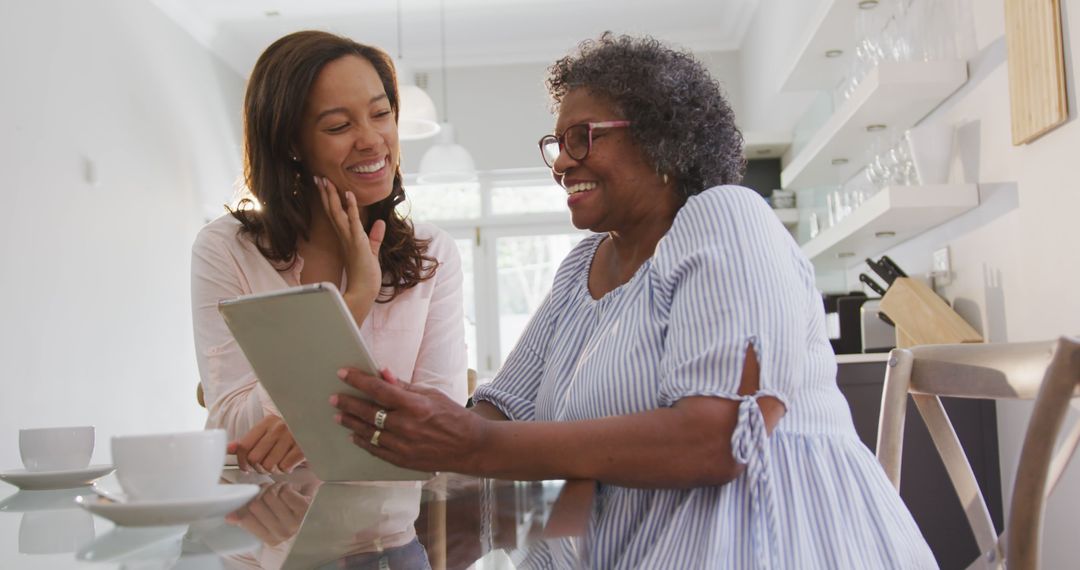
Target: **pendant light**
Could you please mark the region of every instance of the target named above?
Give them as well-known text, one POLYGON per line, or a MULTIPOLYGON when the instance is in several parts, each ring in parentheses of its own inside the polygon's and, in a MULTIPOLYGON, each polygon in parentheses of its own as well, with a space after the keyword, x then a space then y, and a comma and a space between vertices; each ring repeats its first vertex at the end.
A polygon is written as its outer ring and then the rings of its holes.
POLYGON ((397 1, 397 58, 395 65, 398 82, 399 109, 398 126, 399 139, 405 141, 420 140, 430 138, 438 134, 440 130, 435 106, 429 95, 416 84, 413 72, 405 62, 402 55, 402 15, 401 0, 397 1))
POLYGON ((445 0, 440 0, 440 18, 442 79, 443 121, 438 142, 426 151, 421 159, 417 181, 422 184, 450 184, 476 181, 477 177, 475 163, 467 150, 455 142, 454 130, 449 122, 448 101, 448 76, 446 62, 445 11, 445 0))

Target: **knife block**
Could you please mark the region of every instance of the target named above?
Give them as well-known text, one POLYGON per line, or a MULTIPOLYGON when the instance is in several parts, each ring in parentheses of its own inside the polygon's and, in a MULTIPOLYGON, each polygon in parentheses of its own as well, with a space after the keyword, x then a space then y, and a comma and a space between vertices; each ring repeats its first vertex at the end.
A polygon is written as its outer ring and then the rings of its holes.
POLYGON ((935 344, 980 343, 984 338, 976 331, 942 299, 922 282, 904 277, 895 279, 881 300, 880 309, 896 323, 897 347, 904 348, 918 345, 935 344))

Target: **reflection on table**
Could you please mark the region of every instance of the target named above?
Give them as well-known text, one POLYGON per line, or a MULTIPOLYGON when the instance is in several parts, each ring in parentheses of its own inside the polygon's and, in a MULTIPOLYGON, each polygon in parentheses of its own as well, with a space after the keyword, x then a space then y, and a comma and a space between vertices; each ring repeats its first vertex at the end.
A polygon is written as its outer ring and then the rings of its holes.
POLYGON ((584 530, 591 507, 593 483, 499 481, 444 473, 427 482, 385 482, 323 483, 305 469, 290 475, 248 475, 230 468, 223 477, 228 483, 256 483, 261 491, 250 503, 229 515, 179 526, 131 528, 116 526, 77 507, 73 498, 94 494, 92 487, 55 491, 18 491, 0 488, 0 534, 18 535, 19 540, 0 541, 0 545, 18 543, 18 551, 0 549, 0 567, 204 568, 302 569, 306 568, 455 569, 471 567, 484 570, 523 567, 576 567, 577 538, 584 530))
POLYGON ((275 477, 252 503, 228 517, 229 522, 250 531, 264 541, 260 550, 228 558, 233 567, 269 569, 334 568, 466 568, 480 561, 482 567, 515 568, 514 559, 526 560, 531 549, 545 541, 544 528, 563 482, 521 482, 489 480, 445 474, 423 484, 407 482, 325 483, 315 480, 306 472, 286 477, 275 477))

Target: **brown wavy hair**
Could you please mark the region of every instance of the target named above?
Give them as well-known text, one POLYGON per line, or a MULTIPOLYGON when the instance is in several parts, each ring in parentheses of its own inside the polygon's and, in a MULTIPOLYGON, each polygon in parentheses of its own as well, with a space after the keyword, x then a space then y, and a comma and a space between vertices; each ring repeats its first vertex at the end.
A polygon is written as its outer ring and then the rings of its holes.
MULTIPOLYGON (((356 55, 369 61, 376 69, 389 100, 396 124, 399 114, 399 95, 392 58, 380 49, 358 43, 347 38, 320 31, 301 31, 279 38, 261 54, 251 74, 245 95, 243 112, 244 132, 244 181, 253 197, 245 197, 229 212, 243 225, 239 232, 250 236, 261 253, 272 262, 286 268, 295 264, 298 240, 309 239, 314 208, 322 208, 311 173, 302 162, 293 159, 290 152, 299 133, 302 116, 310 88, 325 65, 342 57, 356 55)), ((426 254, 430 240, 417 239, 412 226, 395 208, 405 200, 400 163, 396 169, 390 196, 365 208, 368 224, 380 218, 387 223, 385 238, 378 255, 383 275, 383 289, 376 301, 383 303, 434 275, 439 262, 426 254)))

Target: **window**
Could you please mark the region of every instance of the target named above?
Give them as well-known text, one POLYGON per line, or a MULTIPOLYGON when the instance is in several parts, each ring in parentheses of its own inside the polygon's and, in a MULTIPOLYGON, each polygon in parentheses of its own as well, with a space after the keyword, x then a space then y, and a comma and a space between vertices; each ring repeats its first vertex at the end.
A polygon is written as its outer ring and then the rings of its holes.
POLYGON ((530 318, 538 308, 549 292, 558 266, 570 251, 584 237, 580 232, 543 235, 512 235, 495 238, 495 259, 497 271, 499 351, 499 364, 504 360, 524 330, 530 318))
POLYGON ((556 271, 562 260, 587 233, 571 226, 564 190, 555 183, 545 168, 481 173, 478 182, 447 185, 420 185, 410 176, 406 176, 407 212, 415 219, 434 223, 454 236, 461 255, 464 278, 464 313, 469 366, 477 370, 481 381, 492 376, 517 341, 530 318, 549 291, 556 271))

